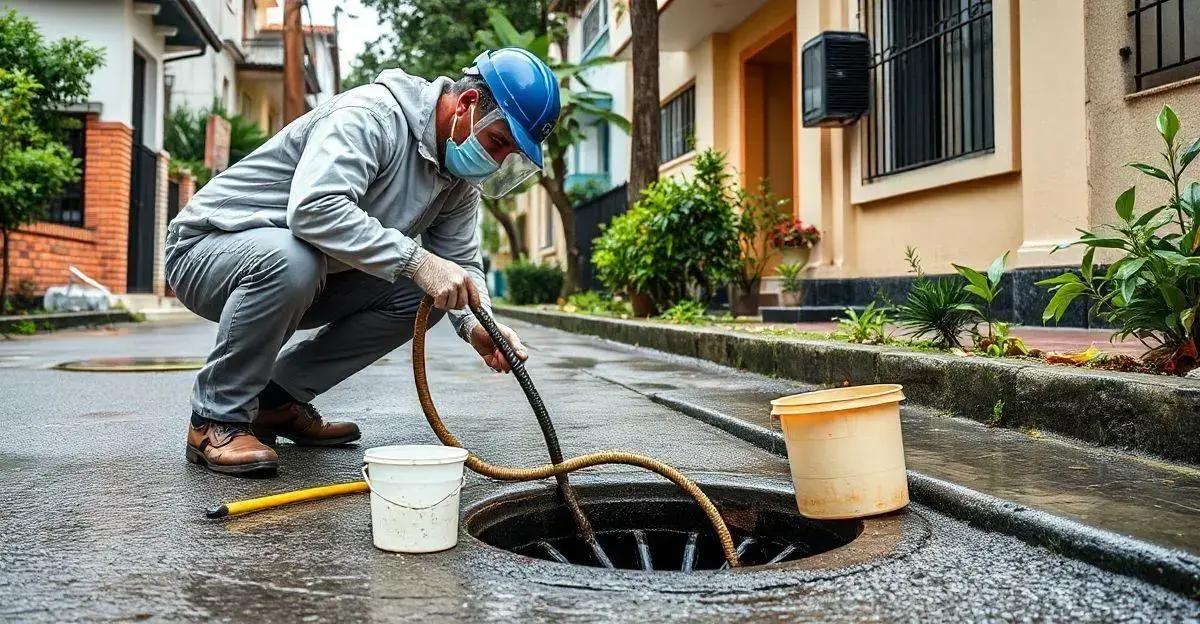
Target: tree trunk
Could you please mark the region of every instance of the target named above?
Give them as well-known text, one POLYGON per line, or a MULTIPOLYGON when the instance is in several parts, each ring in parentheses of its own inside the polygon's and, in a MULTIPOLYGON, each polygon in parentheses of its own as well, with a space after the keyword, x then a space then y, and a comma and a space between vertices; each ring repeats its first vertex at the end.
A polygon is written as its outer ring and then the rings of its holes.
POLYGON ((631 134, 631 162, 627 196, 631 205, 639 199, 642 190, 657 179, 660 155, 659 45, 658 9, 656 0, 629 0, 632 37, 633 89, 633 113, 631 134))
POLYGON ((2 269, 2 277, 0 277, 0 316, 8 313, 8 286, 10 271, 10 250, 9 229, 0 229, 0 237, 2 237, 3 246, 2 269))
POLYGON ((553 172, 553 177, 544 175, 540 177, 540 184, 549 196, 559 215, 562 226, 565 247, 567 254, 567 263, 564 287, 564 294, 569 295, 579 290, 580 284, 580 254, 576 239, 576 231, 574 213, 574 209, 569 198, 559 181, 565 178, 565 159, 559 156, 552 158, 550 165, 553 172))
POLYGON ((510 255, 514 261, 527 257, 527 253, 523 237, 516 227, 511 215, 503 210, 498 200, 485 199, 483 203, 489 213, 501 226, 504 230, 509 243, 510 255))

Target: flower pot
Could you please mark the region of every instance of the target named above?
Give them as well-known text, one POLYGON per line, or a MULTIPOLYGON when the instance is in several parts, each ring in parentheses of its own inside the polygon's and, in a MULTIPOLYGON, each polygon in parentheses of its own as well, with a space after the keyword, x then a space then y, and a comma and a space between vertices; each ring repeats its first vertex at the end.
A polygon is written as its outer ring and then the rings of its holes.
POLYGON ((759 300, 760 280, 754 280, 751 284, 749 290, 744 290, 740 285, 734 284, 730 284, 730 310, 732 315, 737 316, 756 316, 759 312, 759 300))
POLYGON ((638 317, 649 317, 655 313, 655 307, 652 299, 650 295, 646 293, 636 292, 630 292, 629 297, 633 316, 638 317))
POLYGON ((784 291, 779 292, 779 302, 782 307, 800 307, 803 293, 799 291, 792 292, 784 291))
POLYGON ((811 247, 784 247, 781 249, 782 261, 789 264, 798 264, 802 267, 806 265, 810 257, 811 251, 811 247))

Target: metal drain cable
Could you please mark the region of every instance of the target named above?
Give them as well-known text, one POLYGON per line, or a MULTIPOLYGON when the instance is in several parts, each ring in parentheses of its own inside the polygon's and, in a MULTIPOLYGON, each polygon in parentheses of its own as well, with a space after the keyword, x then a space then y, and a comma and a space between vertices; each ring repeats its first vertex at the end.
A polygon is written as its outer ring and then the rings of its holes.
MULTIPOLYGON (((603 464, 624 464, 652 471, 669 480, 695 500, 713 527, 729 567, 740 567, 739 557, 728 528, 716 507, 697 485, 673 467, 646 456, 620 451, 601 451, 541 466, 527 468, 498 466, 487 462, 470 452, 465 466, 483 476, 500 481, 528 481, 563 476, 559 484, 565 502, 574 506, 572 513, 575 518, 582 518, 585 524, 576 526, 591 530, 565 475, 578 470, 603 464)), ((361 480, 298 490, 222 504, 206 509, 207 518, 216 519, 242 515, 290 504, 370 491, 366 482, 361 480)), ((426 295, 422 300, 415 319, 412 352, 414 379, 420 404, 430 426, 444 445, 462 448, 461 444, 443 423, 432 400, 425 368, 425 340, 432 299, 426 295)), ((488 313, 473 300, 470 309, 508 360, 540 423, 544 420, 548 426, 542 429, 550 453, 557 449, 560 461, 561 451, 548 414, 523 365, 488 313)), ((592 536, 592 546, 602 564, 607 557, 592 536)))
MULTIPOLYGON (((717 536, 727 563, 732 567, 741 567, 738 555, 728 528, 716 507, 697 485, 673 467, 649 457, 622 451, 602 451, 564 460, 558 463, 526 468, 499 466, 486 462, 471 451, 465 466, 482 475, 504 481, 532 481, 560 475, 603 464, 625 464, 652 471, 669 480, 694 499, 708 518, 717 536)), ((446 428, 432 400, 425 369, 425 337, 433 298, 426 296, 421 303, 416 316, 412 344, 412 358, 415 383, 420 404, 429 424, 444 445, 464 448, 455 436, 446 428)), ((511 368, 529 399, 540 421, 544 417, 549 425, 549 417, 521 362, 490 316, 472 297, 470 309, 509 361, 511 368)), ((546 437, 555 436, 552 425, 542 429, 546 437)), ((564 500, 574 500, 573 494, 564 495, 564 500)), ((571 490, 568 483, 563 491, 571 490)))

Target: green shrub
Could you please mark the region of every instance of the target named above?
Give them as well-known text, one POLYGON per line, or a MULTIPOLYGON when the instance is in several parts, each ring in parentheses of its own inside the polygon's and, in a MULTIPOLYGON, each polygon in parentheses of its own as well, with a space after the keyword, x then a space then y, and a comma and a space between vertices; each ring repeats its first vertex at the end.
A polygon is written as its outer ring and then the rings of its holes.
POLYGON ((613 219, 595 243, 593 257, 599 279, 611 291, 648 293, 658 306, 688 298, 694 291, 703 300, 710 298, 717 288, 736 275, 740 268, 737 220, 734 209, 736 200, 723 154, 710 149, 698 154, 694 162, 694 178, 668 178, 657 181, 644 190, 641 198, 628 212, 613 219))
POLYGON ((28 319, 23 319, 13 322, 9 327, 8 333, 14 335, 32 335, 36 333, 37 329, 36 323, 32 320, 28 319))
POLYGON ((776 271, 779 275, 781 279, 781 288, 784 292, 793 293, 801 292, 803 280, 802 273, 805 265, 801 263, 781 263, 776 266, 776 271))
POLYGON ((610 296, 606 296, 594 291, 585 291, 570 295, 565 306, 566 311, 591 314, 627 316, 631 314, 630 306, 626 301, 618 300, 610 296))
POLYGON ((919 339, 928 337, 936 345, 942 347, 961 347, 960 336, 974 324, 977 310, 970 302, 970 294, 965 290, 966 282, 957 276, 931 279, 925 275, 915 248, 910 247, 906 252, 906 259, 916 277, 905 301, 898 309, 898 323, 907 330, 910 336, 919 339))
POLYGON ((552 303, 558 299, 562 290, 564 279, 564 272, 555 264, 539 264, 521 261, 512 264, 504 269, 508 290, 508 300, 517 305, 552 303))
POLYGON ((663 313, 660 318, 676 324, 697 324, 706 320, 706 315, 707 309, 705 305, 693 300, 685 299, 679 301, 663 313))
POLYGON ((1185 183, 1182 179, 1185 170, 1200 153, 1200 137, 1186 147, 1178 135, 1180 121, 1170 106, 1164 106, 1157 118, 1157 129, 1166 147, 1163 157, 1165 170, 1142 162, 1127 165, 1151 177, 1165 182, 1171 189, 1168 201, 1139 215, 1135 210, 1135 187, 1128 188, 1115 201, 1116 225, 1101 225, 1102 234, 1084 231, 1079 239, 1063 246, 1081 245, 1087 248, 1078 273, 1070 272, 1037 283, 1051 288, 1054 295, 1044 311, 1043 320, 1060 320, 1073 300, 1083 297, 1090 302, 1090 312, 1117 327, 1116 338, 1135 336, 1151 348, 1145 356, 1169 372, 1183 372, 1196 365, 1197 351, 1195 339, 1197 313, 1200 308, 1200 198, 1200 182, 1185 183), (1097 249, 1115 249, 1121 256, 1102 274, 1095 274, 1094 260, 1097 249))
POLYGON ((852 342, 866 344, 885 344, 889 338, 886 326, 893 321, 888 308, 884 306, 876 307, 876 303, 872 302, 860 314, 851 308, 845 308, 843 315, 838 321, 838 328, 833 334, 835 338, 852 342))

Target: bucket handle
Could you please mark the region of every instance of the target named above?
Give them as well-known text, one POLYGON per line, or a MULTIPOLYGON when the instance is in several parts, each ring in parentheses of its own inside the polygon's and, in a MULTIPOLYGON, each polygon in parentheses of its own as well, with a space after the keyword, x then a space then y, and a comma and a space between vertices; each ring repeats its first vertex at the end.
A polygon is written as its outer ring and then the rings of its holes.
POLYGON ((373 494, 379 497, 386 502, 394 506, 410 510, 424 510, 431 509, 440 505, 453 496, 460 493, 465 484, 465 474, 460 478, 458 486, 442 498, 431 505, 423 506, 412 506, 399 503, 393 501, 384 496, 374 489, 369 479, 367 464, 363 464, 360 470, 364 480, 373 494))

